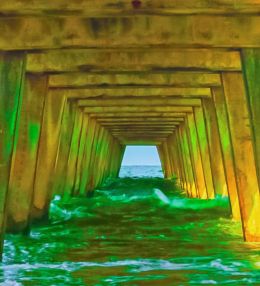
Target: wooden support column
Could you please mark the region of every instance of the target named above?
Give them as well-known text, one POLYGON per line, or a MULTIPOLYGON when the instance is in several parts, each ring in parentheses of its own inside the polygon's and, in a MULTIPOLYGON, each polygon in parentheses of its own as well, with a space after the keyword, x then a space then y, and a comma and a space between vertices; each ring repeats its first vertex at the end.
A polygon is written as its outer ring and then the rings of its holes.
POLYGON ((260 86, 259 82, 260 68, 260 48, 255 49, 242 49, 242 63, 244 78, 246 86, 248 98, 249 108, 250 106, 250 112, 252 127, 254 142, 253 140, 254 145, 256 161, 257 172, 258 176, 258 182, 260 186, 260 86))
POLYGON ((209 199, 213 199, 215 196, 215 194, 213 182, 213 176, 210 161, 210 157, 208 140, 206 130, 205 121, 203 111, 201 107, 195 107, 193 108, 194 112, 194 115, 197 134, 202 161, 202 163, 204 174, 205 181, 207 190, 207 194, 209 199))
POLYGON ((177 131, 175 134, 174 132, 175 143, 175 147, 177 151, 180 164, 180 168, 181 174, 180 179, 181 177, 181 183, 180 185, 183 189, 184 188, 185 176, 184 166, 183 162, 183 158, 180 147, 179 140, 177 135, 177 131))
POLYGON ((172 139, 171 135, 167 138, 167 142, 166 140, 168 150, 170 163, 171 165, 172 173, 172 177, 176 177, 177 172, 178 173, 176 164, 177 164, 176 154, 175 153, 173 147, 172 139))
POLYGON ((34 191, 34 195, 33 202, 31 210, 31 219, 37 218, 38 219, 42 218, 47 215, 48 211, 49 203, 51 199, 52 193, 52 184, 55 179, 53 175, 58 148, 59 142, 61 122, 66 99, 62 96, 58 97, 53 97, 48 92, 45 102, 42 127, 40 138, 38 155, 36 169, 34 191))
POLYGON ((7 200, 7 231, 14 232, 18 232, 26 230, 29 224, 29 218, 33 196, 35 172, 38 152, 38 147, 42 123, 44 104, 47 93, 48 84, 48 80, 47 76, 37 75, 26 75, 24 92, 22 101, 20 119, 17 123, 17 135, 16 143, 17 145, 13 153, 8 195, 7 200))
POLYGON ((76 109, 77 108, 75 102, 72 102, 67 99, 66 103, 62 118, 58 150, 55 164, 54 175, 55 179, 52 185, 52 194, 57 194, 64 195, 65 182, 66 178, 65 179, 68 162, 70 148, 72 139, 73 129, 75 121, 76 109))
POLYGON ((82 169, 83 163, 84 153, 87 135, 87 134, 89 119, 88 115, 87 115, 83 113, 83 119, 80 137, 79 150, 77 158, 76 167, 75 183, 73 193, 75 195, 79 195, 80 189, 80 185, 82 173, 82 169))
POLYGON ((161 164, 163 173, 165 178, 166 178, 166 171, 165 160, 164 156, 162 143, 159 145, 157 145, 157 148, 161 164))
POLYGON ((180 186, 180 181, 182 177, 182 172, 181 167, 180 158, 177 146, 175 133, 174 133, 167 139, 169 140, 170 148, 172 156, 172 160, 174 161, 175 173, 175 177, 177 180, 177 182, 180 186))
POLYGON ((178 128, 176 134, 177 139, 178 141, 179 151, 182 159, 183 173, 183 180, 182 189, 186 191, 188 196, 190 197, 191 196, 189 184, 188 172, 187 159, 185 155, 184 143, 183 139, 182 134, 180 131, 180 128, 178 128))
POLYGON ((125 150, 125 146, 121 145, 118 143, 117 142, 119 153, 119 157, 118 162, 116 168, 116 179, 119 176, 120 168, 121 167, 124 154, 125 150))
POLYGON ((64 180, 65 180, 64 189, 64 195, 65 197, 69 197, 74 194, 74 190, 76 174, 78 155, 79 157, 80 138, 82 129, 83 119, 83 113, 80 109, 76 109, 76 113, 74 123, 73 129, 70 146, 67 164, 66 165, 66 174, 64 180))
POLYGON ((179 128, 179 131, 181 134, 182 139, 183 143, 183 148, 185 160, 185 164, 187 167, 186 171, 187 173, 187 177, 188 183, 189 193, 191 197, 197 197, 197 194, 195 180, 194 172, 192 162, 191 154, 189 146, 189 142, 188 140, 185 122, 181 124, 179 128))
POLYGON ((0 53, 0 256, 2 255, 2 251, 5 229, 6 205, 6 200, 8 192, 12 154, 17 146, 17 122, 19 122, 20 110, 22 100, 24 75, 25 71, 25 59, 23 53, 0 53))
POLYGON ((80 195, 81 195, 85 196, 87 191, 87 186, 89 179, 90 166, 91 156, 95 142, 94 140, 96 137, 100 127, 96 122, 94 119, 89 119, 87 131, 86 141, 85 143, 83 160, 82 165, 81 177, 80 184, 80 195))
POLYGON ((165 167, 165 176, 168 180, 169 179, 171 178, 173 173, 172 170, 170 158, 169 152, 167 144, 167 141, 166 141, 162 143, 162 149, 164 161, 165 167))
POLYGON ((97 178, 97 173, 99 172, 98 167, 98 162, 99 164, 101 150, 102 142, 104 134, 104 128, 100 126, 99 125, 99 129, 95 136, 92 148, 90 163, 89 168, 89 174, 87 188, 87 192, 92 192, 96 186, 97 178))
POLYGON ((103 162, 105 159, 106 150, 108 138, 108 131, 103 128, 102 127, 103 133, 102 137, 100 137, 99 143, 97 147, 98 148, 97 153, 95 166, 96 172, 95 170, 94 182, 93 184, 95 188, 96 187, 100 185, 102 178, 104 174, 103 162))
POLYGON ((238 192, 244 236, 246 241, 260 241, 260 197, 255 158, 254 149, 254 138, 252 134, 250 116, 242 73, 232 73, 223 73, 222 77, 229 120, 231 140, 233 148, 234 160, 238 192))
POLYGON ((222 87, 213 87, 212 90, 212 95, 214 102, 216 112, 218 128, 220 137, 221 149, 223 157, 224 169, 225 173, 228 192, 232 213, 233 219, 238 221, 241 219, 239 203, 237 191, 237 186, 233 156, 233 150, 230 135, 230 131, 228 119, 228 115, 226 107, 225 98, 224 92, 222 87))
POLYGON ((204 173, 202 162, 202 160, 199 143, 198 138, 198 136, 196 128, 194 115, 192 112, 191 114, 187 114, 187 123, 186 125, 189 145, 191 149, 191 157, 192 163, 194 167, 194 174, 198 192, 198 197, 202 199, 207 199, 208 197, 204 173))
POLYGON ((180 187, 183 189, 185 189, 185 172, 183 158, 182 149, 181 151, 180 145, 178 133, 178 131, 177 131, 173 133, 175 143, 175 147, 178 153, 178 155, 180 166, 180 187))
POLYGON ((219 132, 218 127, 215 108, 212 99, 203 99, 202 101, 205 119, 206 128, 207 132, 208 143, 210 159, 212 173, 213 183, 216 196, 217 195, 223 196, 227 196, 228 192, 227 191, 227 186, 225 174, 224 169, 222 154, 220 144, 219 132))

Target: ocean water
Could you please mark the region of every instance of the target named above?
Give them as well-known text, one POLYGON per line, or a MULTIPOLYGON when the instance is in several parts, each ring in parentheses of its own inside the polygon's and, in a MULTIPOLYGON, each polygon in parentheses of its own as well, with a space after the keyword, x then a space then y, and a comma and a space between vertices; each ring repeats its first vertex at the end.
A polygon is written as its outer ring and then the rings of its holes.
POLYGON ((156 166, 150 165, 142 166, 138 165, 128 166, 126 165, 121 167, 119 175, 120 178, 129 177, 154 177, 163 178, 163 172, 161 166, 156 166))
POLYGON ((51 205, 49 223, 34 226, 29 236, 17 235, 6 235, 3 261, 0 267, 0 285, 31 285, 35 286, 48 285, 97 285, 195 285, 260 285, 260 243, 243 243, 240 223, 233 222, 230 218, 229 202, 227 198, 217 198, 213 200, 202 200, 186 198, 184 193, 176 186, 174 181, 164 180, 158 167, 125 167, 120 174, 121 178, 109 181, 96 191, 92 198, 74 198, 66 202, 56 196, 51 205), (159 176, 150 177, 155 174, 159 176))

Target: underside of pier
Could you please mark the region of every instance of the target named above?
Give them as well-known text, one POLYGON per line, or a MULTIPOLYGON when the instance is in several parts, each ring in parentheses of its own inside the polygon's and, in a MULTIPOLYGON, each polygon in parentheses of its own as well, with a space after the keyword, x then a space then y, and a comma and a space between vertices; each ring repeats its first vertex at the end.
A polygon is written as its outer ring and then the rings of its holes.
POLYGON ((0 0, 0 223, 1 245, 5 232, 26 232, 32 222, 47 216, 49 204, 55 194, 65 197, 90 195, 93 190, 107 179, 117 177, 126 145, 157 145, 165 178, 177 177, 180 186, 191 198, 212 199, 217 196, 229 196, 233 219, 242 221, 245 241, 260 241, 260 195, 259 191, 260 165, 260 2, 253 0, 220 0, 212 1, 146 0, 123 1, 101 0, 62 0, 54 1, 32 0, 0 0))

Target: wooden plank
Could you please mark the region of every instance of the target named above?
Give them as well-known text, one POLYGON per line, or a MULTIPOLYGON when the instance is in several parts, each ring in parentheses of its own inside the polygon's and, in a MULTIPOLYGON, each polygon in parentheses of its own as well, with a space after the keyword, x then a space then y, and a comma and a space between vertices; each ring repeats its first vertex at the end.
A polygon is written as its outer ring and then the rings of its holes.
POLYGON ((188 88, 182 87, 178 88, 174 87, 162 87, 158 88, 138 87, 128 87, 103 88, 91 88, 59 89, 50 89, 50 93, 54 96, 65 96, 68 98, 77 98, 81 99, 88 98, 92 99, 93 98, 98 100, 98 98, 102 99, 106 98, 115 99, 119 99, 123 97, 135 97, 158 97, 162 96, 167 97, 185 97, 189 98, 196 97, 210 98, 211 96, 210 88, 188 88))
POLYGON ((200 46, 209 47, 255 47, 259 46, 260 32, 258 28, 260 25, 260 20, 258 15, 226 15, 171 15, 167 16, 153 15, 146 15, 142 16, 138 15, 128 16, 87 18, 88 17, 70 16, 57 16, 39 17, 35 16, 21 17, 0 17, 0 45, 2 50, 27 50, 34 49, 84 47, 89 47, 102 48, 107 46, 114 47, 120 47, 183 46, 196 47, 200 46))
POLYGON ((152 87, 168 86, 175 87, 202 87, 221 86, 221 81, 219 73, 193 72, 187 71, 185 72, 179 72, 167 73, 163 72, 159 73, 152 72, 148 73, 143 72, 123 73, 92 73, 80 72, 76 73, 54 74, 49 76, 49 86, 52 87, 66 88, 79 87, 91 87, 105 86, 110 87, 123 86, 152 87))
POLYGON ((115 113, 108 112, 104 113, 98 113, 100 114, 92 113, 88 114, 91 118, 95 118, 97 120, 104 120, 102 119, 110 120, 115 118, 120 119, 129 118, 132 120, 142 118, 144 117, 148 119, 148 120, 152 118, 163 119, 161 120, 167 119, 167 118, 172 120, 172 119, 185 117, 186 113, 178 112, 152 112, 148 113, 144 112, 137 112, 133 113, 131 112, 127 112, 115 113))
POLYGON ((133 112, 131 113, 138 112, 143 112, 152 113, 156 112, 161 113, 170 112, 170 113, 174 112, 187 113, 192 112, 192 107, 184 106, 133 106, 121 106, 120 108, 111 106, 107 107, 103 107, 99 106, 100 107, 85 107, 84 110, 85 113, 102 113, 102 114, 106 112, 111 113, 116 113, 120 114, 122 112, 133 112))
POLYGON ((164 105, 168 107, 173 106, 181 106, 179 107, 187 106, 191 107, 192 106, 201 106, 201 100, 197 98, 191 98, 187 99, 179 98, 147 98, 143 97, 134 99, 127 97, 129 98, 105 99, 107 98, 97 99, 82 99, 77 101, 79 107, 127 107, 140 106, 140 108, 143 106, 147 106, 149 101, 149 106, 164 106, 164 105))
POLYGON ((150 124, 157 124, 155 123, 162 124, 166 124, 183 122, 184 120, 183 118, 175 117, 166 118, 152 117, 148 118, 142 117, 133 118, 135 117, 123 117, 121 118, 116 117, 112 118, 98 118, 97 121, 98 122, 103 125, 112 125, 117 124, 124 125, 129 123, 130 121, 132 125, 133 124, 143 123, 150 124))
MULTIPOLYGON (((149 49, 142 48, 122 49, 103 49, 109 44, 105 43, 102 49, 57 49, 31 53, 27 54, 27 64, 26 68, 28 72, 47 72, 51 73, 70 72, 136 72, 171 72, 183 70, 192 71, 192 70, 215 71, 220 71, 225 70, 234 71, 241 70, 240 52, 222 49, 208 48, 199 48, 197 43, 196 49, 186 48, 155 48, 149 47, 149 49)), ((161 46, 165 41, 158 42, 161 46)), ((0 48, 1 46, 1 33, 0 35, 0 48)), ((142 36, 146 33, 142 30, 142 36)), ((10 40, 10 34, 8 39, 10 40)))
POLYGON ((165 15, 174 14, 198 14, 205 13, 209 14, 250 13, 260 13, 260 5, 258 1, 254 0, 216 0, 212 3, 205 0, 185 0, 185 2, 177 0, 166 0, 158 2, 157 0, 143 0, 139 8, 134 10, 133 4, 129 1, 123 1, 101 0, 97 2, 94 2, 90 0, 72 1, 64 0, 48 1, 20 0, 12 0, 12 2, 6 0, 2 0, 0 4, 0 10, 5 15, 23 15, 27 14, 32 15, 74 15, 97 16, 113 16, 143 14, 160 14, 165 15))

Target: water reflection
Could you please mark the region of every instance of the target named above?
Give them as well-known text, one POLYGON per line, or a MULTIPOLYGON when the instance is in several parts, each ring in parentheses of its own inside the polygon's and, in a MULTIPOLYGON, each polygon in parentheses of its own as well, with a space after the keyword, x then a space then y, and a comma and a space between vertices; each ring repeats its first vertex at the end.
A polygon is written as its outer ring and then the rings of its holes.
POLYGON ((161 178, 123 178, 113 181, 96 191, 94 198, 75 198, 64 203, 58 196, 52 203, 49 225, 35 225, 29 238, 21 235, 10 235, 6 237, 4 260, 1 269, 1 285, 132 285, 208 285, 213 284, 244 285, 248 284, 259 285, 260 281, 260 244, 243 243, 240 224, 230 220, 230 213, 228 200, 224 198, 208 201, 185 198, 184 194, 174 186, 172 182, 166 181, 161 178))

